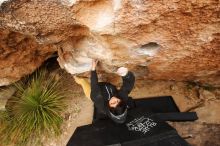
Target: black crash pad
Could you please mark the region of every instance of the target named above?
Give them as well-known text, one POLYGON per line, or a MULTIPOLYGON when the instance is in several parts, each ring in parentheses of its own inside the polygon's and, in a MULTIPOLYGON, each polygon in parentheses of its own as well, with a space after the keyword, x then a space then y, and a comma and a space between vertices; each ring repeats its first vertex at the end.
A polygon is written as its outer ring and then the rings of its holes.
MULTIPOLYGON (((165 114, 169 114, 170 113, 174 114, 178 114, 179 110, 176 105, 171 96, 165 96, 167 97, 149 98, 135 100, 136 107, 129 110, 126 122, 123 124, 117 124, 109 119, 99 120, 92 124, 84 126, 78 127, 68 142, 67 146, 189 146, 189 144, 177 134, 176 130, 164 121, 164 116, 166 120, 165 114)), ((192 120, 197 118, 196 113, 193 117, 187 117, 192 120)), ((171 119, 173 118, 171 114, 171 119)))
POLYGON ((159 96, 157 97, 149 97, 145 98, 135 99, 134 100, 136 107, 141 107, 147 109, 145 110, 149 110, 155 113, 163 113, 176 112, 180 112, 180 111, 173 99, 172 96, 159 96))

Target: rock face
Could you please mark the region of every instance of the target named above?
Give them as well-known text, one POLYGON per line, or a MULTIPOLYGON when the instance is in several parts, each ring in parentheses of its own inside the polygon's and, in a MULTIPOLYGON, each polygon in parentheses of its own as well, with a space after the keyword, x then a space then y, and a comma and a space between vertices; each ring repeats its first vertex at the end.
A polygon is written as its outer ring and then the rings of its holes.
POLYGON ((18 80, 22 77, 35 71, 37 67, 39 67, 43 62, 46 59, 56 50, 56 48, 53 44, 47 45, 39 45, 35 40, 35 39, 30 36, 11 31, 5 30, 0 29, 0 86, 6 85, 10 84, 10 83, 18 80))
POLYGON ((220 27, 219 10, 220 4, 218 0, 195 1, 179 0, 152 1, 140 0, 53 0, 44 1, 36 0, 15 0, 3 2, 0 11, 0 26, 1 30, 0 43, 1 48, 0 57, 0 85, 6 85, 33 71, 46 59, 54 52, 58 51, 59 56, 58 60, 61 67, 71 74, 82 73, 90 70, 91 61, 93 57, 101 61, 101 65, 100 70, 107 72, 114 72, 116 67, 125 66, 134 71, 138 78, 144 78, 160 80, 191 80, 211 84, 216 86, 220 85, 220 27), (9 40, 13 40, 12 45, 7 43, 9 40), (4 52, 11 55, 4 56, 4 52))

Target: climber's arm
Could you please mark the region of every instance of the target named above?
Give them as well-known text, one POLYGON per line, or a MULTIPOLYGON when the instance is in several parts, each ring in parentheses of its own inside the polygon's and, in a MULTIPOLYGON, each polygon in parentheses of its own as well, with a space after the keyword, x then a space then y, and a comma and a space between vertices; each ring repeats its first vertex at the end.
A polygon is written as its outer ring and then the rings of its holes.
POLYGON ((96 66, 98 61, 94 60, 93 60, 92 64, 91 73, 91 78, 90 76, 91 84, 91 95, 90 95, 92 100, 95 102, 97 99, 98 98, 101 96, 101 90, 99 85, 98 84, 98 79, 96 71, 96 66))
POLYGON ((135 77, 133 73, 132 72, 127 70, 127 68, 122 68, 120 71, 120 67, 117 72, 118 74, 122 76, 123 83, 119 91, 119 96, 123 98, 127 98, 123 100, 127 100, 128 96, 129 92, 130 93, 134 86, 135 81, 135 77))

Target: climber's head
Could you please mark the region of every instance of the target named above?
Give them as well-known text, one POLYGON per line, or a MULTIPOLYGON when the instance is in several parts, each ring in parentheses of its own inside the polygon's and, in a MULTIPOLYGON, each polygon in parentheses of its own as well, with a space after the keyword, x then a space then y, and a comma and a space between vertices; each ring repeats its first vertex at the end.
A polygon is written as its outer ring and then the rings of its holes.
POLYGON ((126 119, 127 114, 127 110, 125 102, 124 102, 120 99, 114 96, 109 100, 109 108, 110 114, 110 118, 117 123, 124 123, 126 119))
POLYGON ((109 107, 112 108, 116 108, 117 106, 118 105, 119 105, 121 101, 122 100, 114 96, 109 100, 109 107))

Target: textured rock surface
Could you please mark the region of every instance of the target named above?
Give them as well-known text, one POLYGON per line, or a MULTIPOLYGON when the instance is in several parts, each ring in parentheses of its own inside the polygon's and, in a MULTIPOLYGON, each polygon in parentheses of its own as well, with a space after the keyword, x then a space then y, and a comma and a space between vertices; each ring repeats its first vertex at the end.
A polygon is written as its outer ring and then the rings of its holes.
POLYGON ((43 62, 46 59, 56 50, 56 47, 51 44, 52 45, 39 45, 36 41, 35 39, 30 36, 18 33, 0 29, 0 86, 10 84, 10 83, 18 80, 22 77, 35 71, 37 67, 39 67, 43 62))
MULTIPOLYGON (((152 1, 138 0, 53 0, 43 1, 15 0, 2 3, 0 12, 0 21, 1 35, 0 42, 3 49, 8 48, 7 51, 13 59, 1 57, 0 62, 1 67, 0 74, 0 84, 4 85, 16 80, 36 69, 45 59, 49 57, 49 52, 54 52, 58 50, 59 57, 58 60, 61 67, 73 74, 89 71, 91 63, 91 58, 96 58, 102 61, 101 70, 108 72, 114 71, 116 66, 126 66, 134 71, 138 78, 160 79, 167 80, 192 80, 215 85, 220 85, 220 27, 219 10, 220 4, 218 0, 201 0, 197 1, 179 0, 152 1), (11 33, 21 35, 14 46, 4 46, 5 42, 8 40, 11 33), (27 53, 25 58, 20 57, 23 52, 22 49, 26 49, 27 53), (45 52, 39 56, 34 53, 36 50, 45 52), (21 38, 27 38, 20 44, 21 38), (19 48, 21 44, 26 47, 19 48), (16 60, 16 64, 11 61, 16 60), (8 30, 7 34, 3 33, 8 30)), ((16 40, 16 35, 11 37, 16 40)))

